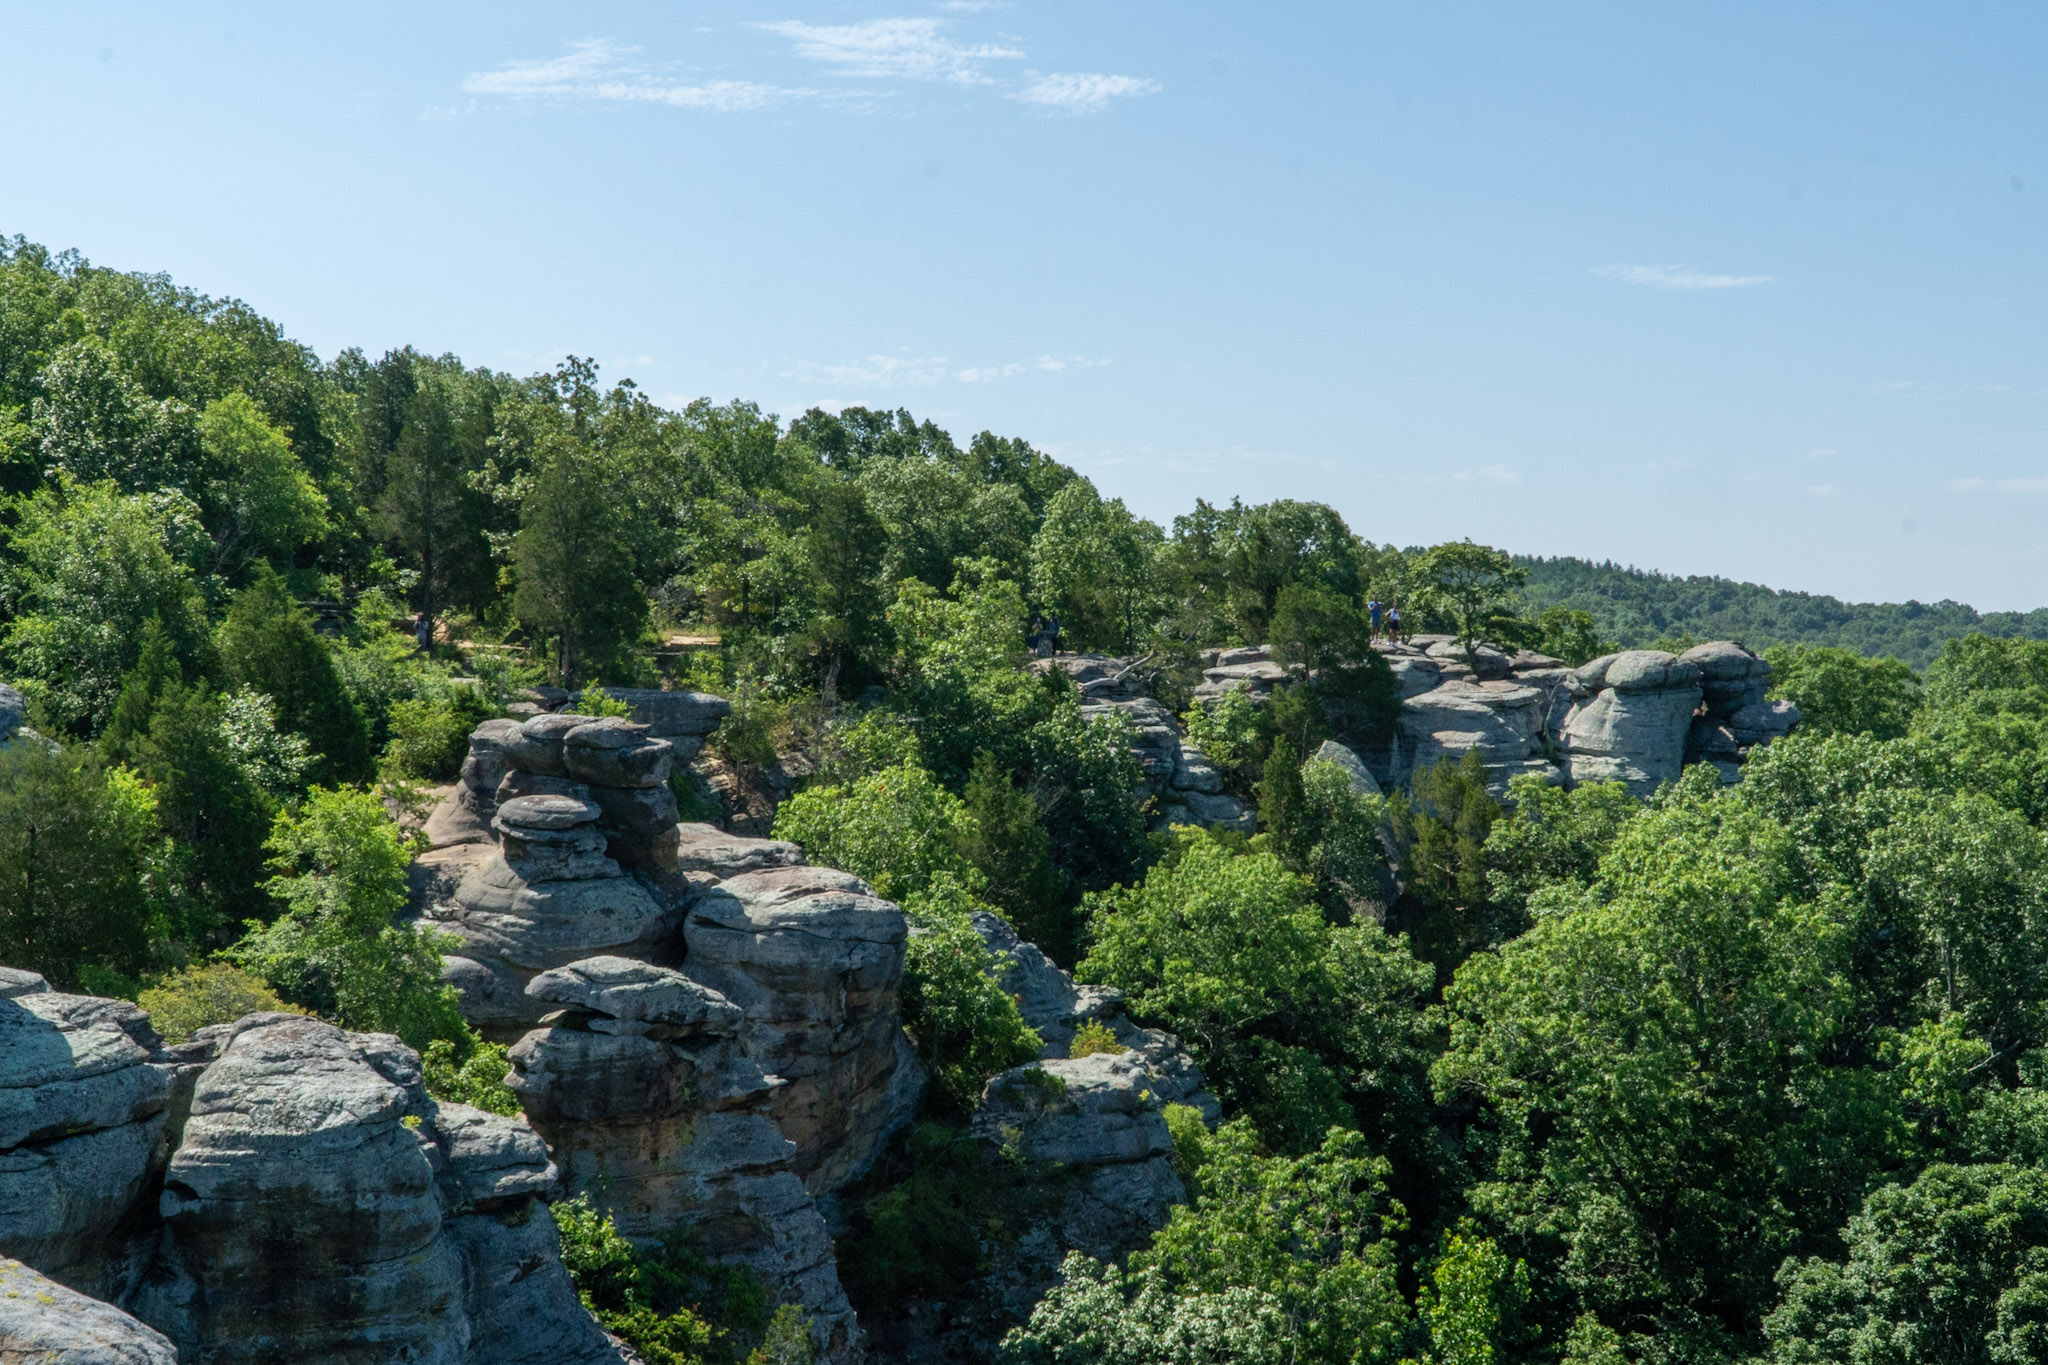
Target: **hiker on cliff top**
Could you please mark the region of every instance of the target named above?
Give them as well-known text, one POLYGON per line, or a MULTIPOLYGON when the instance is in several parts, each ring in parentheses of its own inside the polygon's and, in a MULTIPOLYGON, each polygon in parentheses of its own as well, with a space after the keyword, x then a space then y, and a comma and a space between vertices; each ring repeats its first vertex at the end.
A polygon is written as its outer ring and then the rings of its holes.
POLYGON ((1061 625, 1059 617, 1055 614, 1050 617, 1048 624, 1052 653, 1056 656, 1060 652, 1061 638, 1061 625))
POLYGON ((1388 638, 1395 643, 1401 643, 1401 614, 1398 605, 1390 603, 1387 612, 1387 620, 1388 638))
POLYGON ((1367 607, 1369 615, 1370 626, 1369 639, 1376 639, 1381 632, 1382 618, 1382 605, 1376 597, 1368 602, 1367 607))

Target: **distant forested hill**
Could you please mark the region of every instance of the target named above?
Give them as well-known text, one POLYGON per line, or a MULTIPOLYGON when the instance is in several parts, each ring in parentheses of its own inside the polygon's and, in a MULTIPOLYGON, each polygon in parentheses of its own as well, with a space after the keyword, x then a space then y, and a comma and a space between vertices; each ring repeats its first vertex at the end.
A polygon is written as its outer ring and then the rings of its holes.
POLYGON ((1923 669, 1940 651, 1945 640, 1973 632, 2004 638, 2048 639, 2048 610, 1982 613, 1957 602, 1845 603, 1831 596, 1787 591, 1711 576, 1680 577, 1570 557, 1516 557, 1529 574, 1523 592, 1531 614, 1557 605, 1593 613, 1603 636, 1631 648, 1679 636, 1738 639, 1754 649, 1790 642, 1839 646, 1870 656, 1891 656, 1923 669))

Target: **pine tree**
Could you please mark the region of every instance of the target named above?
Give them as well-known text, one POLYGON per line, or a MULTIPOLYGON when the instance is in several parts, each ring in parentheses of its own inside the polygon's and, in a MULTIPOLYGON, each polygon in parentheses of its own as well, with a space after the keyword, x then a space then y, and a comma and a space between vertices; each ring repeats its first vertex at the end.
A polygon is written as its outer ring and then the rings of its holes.
POLYGON ((313 631, 311 617, 290 597, 281 578, 261 564, 251 584, 235 594, 219 632, 219 654, 231 680, 269 695, 275 703, 279 727, 302 735, 319 757, 310 775, 313 781, 328 784, 365 779, 371 768, 370 736, 360 708, 345 688, 326 646, 313 631))

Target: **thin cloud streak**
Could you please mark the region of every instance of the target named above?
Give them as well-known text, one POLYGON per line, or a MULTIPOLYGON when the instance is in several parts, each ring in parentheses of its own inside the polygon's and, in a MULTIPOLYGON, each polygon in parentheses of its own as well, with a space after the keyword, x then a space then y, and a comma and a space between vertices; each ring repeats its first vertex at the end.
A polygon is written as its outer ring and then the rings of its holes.
POLYGON ((572 42, 569 54, 541 61, 513 60, 497 71, 473 73, 462 82, 461 89, 471 95, 526 99, 543 98, 655 103, 718 112, 735 112, 756 109, 775 101, 811 93, 745 81, 719 80, 695 84, 659 81, 624 60, 641 49, 597 38, 572 42))
POLYGON ((1100 112, 1116 99, 1139 97, 1159 92, 1162 88, 1157 81, 1132 76, 1088 73, 1039 75, 1015 96, 1019 101, 1058 113, 1081 114, 1100 112))
POLYGON ((1773 282, 1773 277, 1766 275, 1737 275, 1708 273, 1693 267, 1665 265, 1607 265, 1593 268, 1592 274, 1639 286, 1670 291, 1718 290, 1749 288, 1773 282))
POLYGON ((1023 50, 992 43, 961 45, 943 36, 946 21, 933 18, 874 19, 850 25, 812 25, 794 19, 760 24, 756 27, 792 40, 797 57, 827 64, 841 73, 855 77, 945 81, 962 85, 992 84, 983 69, 988 63, 1023 58, 1023 50))

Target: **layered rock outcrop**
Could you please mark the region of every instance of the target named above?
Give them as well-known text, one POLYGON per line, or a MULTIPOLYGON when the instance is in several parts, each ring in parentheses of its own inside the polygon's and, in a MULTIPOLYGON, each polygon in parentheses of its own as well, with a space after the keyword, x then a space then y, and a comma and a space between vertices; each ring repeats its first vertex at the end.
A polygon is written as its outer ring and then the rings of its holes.
POLYGON ((767 1111, 782 1082, 766 1074, 741 1046, 742 1011, 723 996, 679 972, 620 957, 599 957, 541 974, 526 989, 553 1010, 545 1027, 529 1033, 512 1049, 512 1086, 561 1166, 568 1190, 591 1195, 629 1236, 656 1238, 685 1227, 701 1254, 752 1269, 776 1301, 795 1303, 812 1319, 814 1340, 826 1360, 846 1360, 856 1353, 859 1330, 840 1283, 825 1222, 795 1169, 796 1151, 767 1111))
POLYGON ((748 1053, 785 1084, 774 1093, 769 1108, 782 1132, 797 1145, 796 1168, 813 1191, 833 1189, 868 1169, 885 1138, 910 1117, 921 1089, 921 1073, 902 1030, 898 1003, 908 929, 901 911, 848 873, 806 866, 788 866, 743 873, 708 888, 693 902, 685 929, 688 975, 724 995, 742 1010, 742 1037, 748 1053))
POLYGON ((0 1179, 0 1251, 111 1308, 79 1308, 70 1337, 38 1327, 57 1359, 382 1362, 399 1359, 460 1365, 619 1362, 617 1351, 580 1305, 561 1265, 547 1204, 558 1184, 544 1144, 527 1124, 426 1098, 416 1055, 390 1036, 353 1034, 303 1015, 255 1015, 166 1049, 130 1003, 52 992, 27 973, 6 973, 0 1008, 0 1112, 13 1122, 0 1179))
POLYGON ((1700 669, 1703 698, 1701 712, 1693 718, 1686 739, 1686 762, 1712 762, 1727 778, 1734 778, 1753 747, 1786 736, 1799 721, 1798 705, 1788 700, 1766 701, 1771 666, 1765 660, 1731 641, 1699 645, 1678 657, 1700 669))

